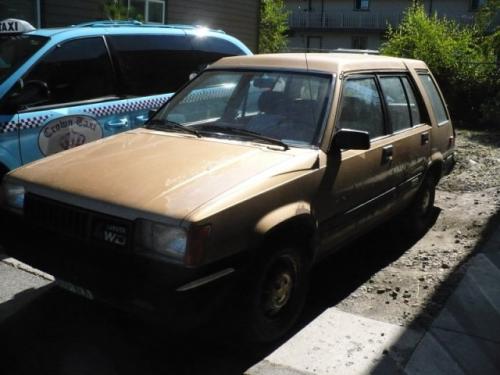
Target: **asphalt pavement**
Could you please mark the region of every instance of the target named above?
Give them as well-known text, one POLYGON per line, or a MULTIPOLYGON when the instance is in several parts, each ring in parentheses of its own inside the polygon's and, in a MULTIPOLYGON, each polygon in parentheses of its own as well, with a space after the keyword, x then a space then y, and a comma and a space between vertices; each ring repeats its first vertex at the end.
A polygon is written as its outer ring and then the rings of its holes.
POLYGON ((256 375, 365 374, 500 374, 500 254, 500 225, 483 244, 481 249, 468 261, 466 273, 448 300, 444 308, 427 330, 417 330, 371 319, 342 311, 333 306, 303 323, 302 328, 283 341, 265 346, 247 345, 233 340, 230 336, 218 335, 217 330, 188 337, 176 337, 146 322, 127 316, 109 307, 80 297, 55 287, 51 277, 0 254, 0 371, 1 375, 38 374, 238 374, 256 375))

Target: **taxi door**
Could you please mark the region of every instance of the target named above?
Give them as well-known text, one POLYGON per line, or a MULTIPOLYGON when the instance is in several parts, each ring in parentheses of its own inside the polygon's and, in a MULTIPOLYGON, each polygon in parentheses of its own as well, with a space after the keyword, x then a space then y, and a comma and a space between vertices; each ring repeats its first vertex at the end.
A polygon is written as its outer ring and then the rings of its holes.
POLYGON ((8 171, 20 166, 21 162, 19 146, 18 131, 17 125, 18 121, 18 115, 10 115, 0 114, 0 180, 2 174, 8 171))
POLYGON ((126 102, 115 95, 115 77, 109 54, 102 37, 90 37, 71 40, 59 44, 34 65, 22 79, 23 83, 21 90, 31 90, 35 93, 31 104, 26 105, 26 109, 19 111, 18 124, 21 157, 23 164, 64 150, 108 136, 127 129, 129 122, 125 114, 126 102), (97 110, 103 103, 107 103, 105 109, 97 110))

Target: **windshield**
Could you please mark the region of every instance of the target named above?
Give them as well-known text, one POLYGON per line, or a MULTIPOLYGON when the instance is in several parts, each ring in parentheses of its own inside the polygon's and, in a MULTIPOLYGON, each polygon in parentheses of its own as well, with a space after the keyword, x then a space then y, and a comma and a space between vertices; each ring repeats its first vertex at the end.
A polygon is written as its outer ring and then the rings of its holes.
POLYGON ((166 107, 155 116, 154 121, 162 121, 179 124, 197 130, 200 134, 221 137, 239 137, 268 142, 273 139, 283 145, 300 147, 317 145, 321 137, 326 109, 331 89, 331 76, 309 73, 257 71, 217 71, 206 71, 171 100, 166 107))
POLYGON ((20 66, 44 45, 48 41, 47 37, 27 35, 17 35, 15 36, 0 36, 0 84, 4 81, 20 66))

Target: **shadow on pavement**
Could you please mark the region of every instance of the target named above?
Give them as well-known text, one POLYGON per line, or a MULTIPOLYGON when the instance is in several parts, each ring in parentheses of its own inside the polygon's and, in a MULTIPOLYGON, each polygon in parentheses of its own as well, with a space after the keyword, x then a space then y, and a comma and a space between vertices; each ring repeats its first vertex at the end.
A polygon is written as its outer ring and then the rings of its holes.
MULTIPOLYGON (((78 374, 204 374, 241 374, 247 369, 268 355, 304 326, 308 324, 326 309, 335 305, 368 280, 372 275, 398 258, 417 241, 402 238, 392 224, 373 232, 343 251, 328 258, 314 269, 308 304, 300 323, 290 335, 279 342, 268 345, 255 345, 245 344, 232 340, 230 335, 221 333, 226 322, 222 326, 202 331, 198 335, 184 336, 173 336, 164 330, 138 319, 132 318, 112 308, 68 293, 57 288, 47 287, 20 293, 12 300, 0 305, 0 312, 9 310, 15 304, 34 299, 15 314, 0 322, 0 374, 6 375, 35 373, 55 375, 78 374)), ((435 216, 440 214, 436 209, 435 216)))
MULTIPOLYGON (((422 338, 419 355, 409 369, 404 367, 408 365, 411 357, 406 359, 401 369, 392 358, 390 350, 381 362, 372 370, 371 374, 387 374, 386 368, 398 368, 397 373, 413 374, 418 373, 446 374, 451 373, 474 374, 497 374, 500 367, 500 359, 497 352, 500 347, 500 336, 493 339, 483 339, 479 336, 468 338, 454 328, 439 328, 439 324, 435 326, 437 320, 442 325, 442 320, 451 319, 448 323, 466 330, 468 326, 478 329, 478 322, 493 334, 500 331, 500 312, 497 306, 499 301, 487 300, 493 295, 498 296, 498 292, 490 292, 498 289, 498 279, 492 279, 491 275, 485 274, 483 280, 473 276, 472 287, 468 285, 462 289, 463 295, 456 296, 451 294, 460 287, 459 283, 466 278, 467 267, 463 267, 469 260, 480 253, 493 234, 500 229, 500 210, 497 211, 487 223, 476 246, 468 257, 463 259, 453 270, 446 280, 441 283, 432 296, 423 310, 415 318, 410 327, 419 326, 419 321, 422 316, 432 314, 435 318, 432 328, 426 336, 422 338), (459 314, 448 312, 443 318, 438 314, 449 301, 459 314), (486 282, 495 282, 495 285, 480 284, 486 282), (487 314, 490 320, 481 322, 487 314), (440 366, 439 372, 434 366, 440 366), (423 366, 424 370, 418 366, 423 366)), ((486 269, 481 267, 481 263, 477 261, 475 275, 485 273, 486 269)), ((405 333, 392 347, 405 340, 405 333)), ((494 252, 500 261, 499 249, 494 252)), ((494 270, 498 276, 499 262, 494 270)))

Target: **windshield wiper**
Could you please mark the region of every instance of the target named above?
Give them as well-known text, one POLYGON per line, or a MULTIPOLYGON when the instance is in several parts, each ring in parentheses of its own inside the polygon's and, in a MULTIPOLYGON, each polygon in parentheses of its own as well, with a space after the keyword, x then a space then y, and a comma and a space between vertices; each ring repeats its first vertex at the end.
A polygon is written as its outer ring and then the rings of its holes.
POLYGON ((151 119, 144 125, 148 128, 152 129, 163 130, 164 128, 171 129, 175 129, 183 131, 194 135, 199 138, 201 138, 202 137, 200 133, 196 130, 190 128, 184 125, 177 123, 176 122, 164 119, 151 119))
POLYGON ((259 133, 244 129, 229 127, 231 126, 224 126, 220 125, 210 124, 211 125, 206 125, 200 126, 201 130, 206 130, 211 131, 209 130, 219 131, 225 133, 245 136, 260 140, 272 144, 277 145, 284 148, 285 150, 289 150, 289 146, 281 140, 263 135, 259 133))

